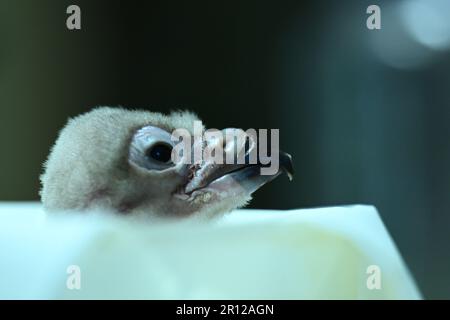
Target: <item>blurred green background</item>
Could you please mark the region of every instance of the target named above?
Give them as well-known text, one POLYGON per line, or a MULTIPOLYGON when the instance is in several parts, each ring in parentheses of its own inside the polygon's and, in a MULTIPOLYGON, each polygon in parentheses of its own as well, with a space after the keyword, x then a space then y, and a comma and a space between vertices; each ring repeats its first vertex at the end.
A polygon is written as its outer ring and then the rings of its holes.
POLYGON ((257 192, 251 207, 283 209, 365 203, 376 206, 426 298, 450 298, 450 139, 450 55, 450 19, 442 16, 450 10, 450 1, 434 0, 376 1, 381 8, 382 30, 371 31, 366 28, 366 8, 373 2, 360 0, 336 1, 166 1, 64 1, 0 0, 0 120, 1 158, 0 201, 38 200, 39 181, 42 165, 57 134, 68 118, 100 105, 118 106, 163 111, 182 108, 194 110, 209 127, 280 128, 281 149, 293 154, 296 170, 296 180, 278 179, 257 192), (82 31, 69 31, 66 27, 66 8, 71 4, 80 5, 82 13, 82 31))

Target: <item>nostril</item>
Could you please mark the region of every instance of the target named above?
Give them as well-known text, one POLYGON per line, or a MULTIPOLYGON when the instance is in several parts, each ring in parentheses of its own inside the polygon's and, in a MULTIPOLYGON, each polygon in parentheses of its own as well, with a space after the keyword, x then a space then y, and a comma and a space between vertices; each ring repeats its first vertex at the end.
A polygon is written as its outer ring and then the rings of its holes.
POLYGON ((251 143, 250 138, 248 135, 245 140, 245 141, 244 149, 246 156, 250 153, 251 149, 251 143))
POLYGON ((222 139, 221 143, 222 141, 222 150, 224 150, 225 152, 227 145, 226 139, 222 139))

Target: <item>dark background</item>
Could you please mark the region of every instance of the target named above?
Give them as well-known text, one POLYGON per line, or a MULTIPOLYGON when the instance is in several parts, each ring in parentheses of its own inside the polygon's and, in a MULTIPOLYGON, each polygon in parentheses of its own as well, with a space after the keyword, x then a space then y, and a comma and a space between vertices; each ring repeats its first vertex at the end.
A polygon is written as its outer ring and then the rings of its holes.
MULTIPOLYGON (((408 1, 377 1, 382 11, 382 30, 372 31, 366 28, 366 11, 369 1, 167 1, 1 1, 0 5, 0 173, 0 199, 7 201, 38 200, 39 180, 42 165, 57 134, 68 118, 100 105, 121 106, 165 112, 178 108, 194 110, 209 127, 280 128, 281 148, 293 154, 296 170, 296 180, 278 179, 257 192, 251 207, 283 209, 362 203, 376 206, 426 298, 450 298, 450 196, 450 79, 448 50, 421 43, 408 31, 408 25, 402 22, 401 13, 408 1), (66 27, 66 7, 71 4, 80 5, 82 13, 82 31, 69 31, 66 27)), ((435 16, 424 13, 417 23, 436 23, 435 16)), ((423 37, 433 40, 433 29, 423 37)), ((443 21, 438 27, 448 28, 443 21)), ((431 6, 435 1, 424 2, 431 6)))

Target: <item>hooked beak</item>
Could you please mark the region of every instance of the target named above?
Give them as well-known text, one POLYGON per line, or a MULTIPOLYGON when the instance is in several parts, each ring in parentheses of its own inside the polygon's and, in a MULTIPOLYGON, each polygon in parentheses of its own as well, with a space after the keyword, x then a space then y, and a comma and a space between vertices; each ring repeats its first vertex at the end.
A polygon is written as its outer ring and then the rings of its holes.
POLYGON ((253 193, 265 184, 273 180, 284 172, 288 176, 289 180, 293 179, 294 170, 293 169, 292 158, 290 154, 280 151, 279 154, 279 167, 276 173, 269 175, 261 174, 261 168, 265 167, 261 163, 253 164, 210 164, 197 168, 193 167, 191 173, 193 177, 187 184, 184 190, 186 194, 190 195, 197 191, 202 190, 217 192, 227 196, 231 196, 244 193, 249 194, 253 193))

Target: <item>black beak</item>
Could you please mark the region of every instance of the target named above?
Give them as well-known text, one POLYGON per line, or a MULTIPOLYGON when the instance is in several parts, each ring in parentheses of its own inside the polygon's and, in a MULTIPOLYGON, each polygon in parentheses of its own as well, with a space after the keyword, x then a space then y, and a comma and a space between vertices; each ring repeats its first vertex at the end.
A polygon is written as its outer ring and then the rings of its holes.
POLYGON ((293 179, 294 171, 293 167, 292 156, 286 152, 280 151, 279 158, 280 169, 284 171, 282 172, 285 172, 291 182, 293 179))
POLYGON ((222 181, 230 185, 229 180, 233 180, 234 184, 238 184, 247 192, 252 193, 268 182, 273 180, 284 172, 288 177, 290 181, 292 181, 294 172, 292 160, 292 156, 290 154, 280 151, 279 154, 279 169, 275 174, 269 175, 261 175, 261 169, 265 166, 259 162, 256 164, 213 164, 205 166, 196 172, 195 177, 191 182, 186 185, 185 192, 189 194, 199 189, 209 186, 218 185, 222 181))

